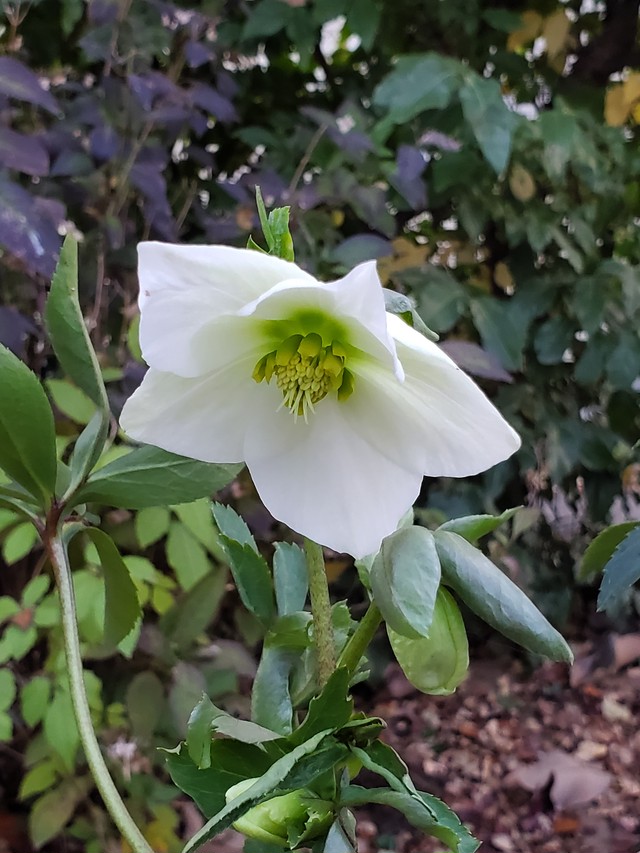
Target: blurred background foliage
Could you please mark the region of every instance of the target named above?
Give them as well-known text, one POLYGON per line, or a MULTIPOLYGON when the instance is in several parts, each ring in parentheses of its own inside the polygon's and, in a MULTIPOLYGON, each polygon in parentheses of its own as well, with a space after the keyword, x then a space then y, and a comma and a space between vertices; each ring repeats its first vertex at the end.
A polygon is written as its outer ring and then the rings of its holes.
MULTIPOLYGON (((140 239, 244 245, 258 231, 253 192, 259 184, 268 205, 291 204, 297 261, 321 277, 336 277, 363 260, 376 257, 384 284, 410 296, 449 354, 478 380, 524 439, 518 456, 480 477, 463 482, 429 481, 421 496, 419 518, 428 525, 458 515, 524 505, 510 531, 491 542, 492 553, 558 625, 580 631, 595 596, 577 581, 584 546, 607 522, 640 519, 640 465, 634 446, 640 431, 640 150, 640 55, 637 34, 639 0, 515 0, 503 6, 483 0, 206 0, 186 3, 140 0, 5 0, 0 21, 0 339, 41 374, 57 409, 61 455, 92 416, 93 404, 61 374, 44 339, 40 313, 64 232, 81 239, 81 299, 109 389, 114 416, 143 373, 136 337, 136 244, 140 239)), ((202 690, 234 711, 246 713, 246 685, 253 676, 261 628, 238 604, 207 502, 135 512, 103 510, 103 523, 122 548, 146 611, 142 630, 114 651, 102 647, 103 587, 93 548, 75 547, 76 588, 93 715, 134 812, 157 850, 179 850, 179 823, 195 819, 169 806, 176 798, 154 746, 174 744, 202 690)), ((0 757, 0 788, 8 813, 30 815, 6 831, 58 851, 63 830, 68 850, 113 850, 112 830, 95 797, 78 748, 65 680, 56 600, 32 529, 2 509, 0 520, 0 757)), ((266 548, 277 532, 243 478, 225 496, 240 506, 266 548)), ((346 559, 329 563, 339 596, 348 597, 354 577, 346 559)), ((614 616, 620 630, 637 616, 633 590, 614 616)), ((105 461, 122 451, 114 444, 105 461)))

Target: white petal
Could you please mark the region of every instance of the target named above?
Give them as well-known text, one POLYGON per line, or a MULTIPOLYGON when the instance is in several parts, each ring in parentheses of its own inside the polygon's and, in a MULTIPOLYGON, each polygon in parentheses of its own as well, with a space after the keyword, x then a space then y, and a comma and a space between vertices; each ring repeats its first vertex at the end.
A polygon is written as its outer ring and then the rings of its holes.
POLYGON ((364 364, 356 378, 354 393, 344 405, 352 423, 359 423, 369 442, 406 467, 414 465, 428 476, 465 477, 481 472, 510 457, 520 447, 520 438, 480 389, 440 348, 393 315, 388 315, 389 328, 395 339, 399 357, 405 371, 405 381, 401 384, 386 372, 364 364))
POLYGON ((245 460, 262 500, 273 515, 299 533, 337 551, 349 553, 357 558, 378 551, 382 539, 396 529, 401 518, 417 497, 423 479, 420 471, 409 471, 399 466, 369 444, 358 428, 345 419, 343 405, 334 399, 326 398, 317 404, 315 414, 310 416, 308 425, 299 418, 296 424, 290 412, 283 410, 249 426, 245 447, 245 460))
MULTIPOLYGON (((343 337, 365 355, 390 365, 399 377, 403 376, 401 365, 397 357, 394 342, 388 331, 382 290, 374 262, 368 262, 358 266, 342 279, 326 284, 293 280, 281 282, 241 309, 239 314, 257 319, 279 321, 316 312, 334 319, 337 338, 343 337)), ((289 333, 314 331, 313 327, 294 329, 293 324, 289 333)))
POLYGON ((146 241, 138 246, 141 320, 140 327, 140 343, 145 361, 156 369, 185 376, 199 376, 218 363, 217 351, 228 349, 229 360, 241 357, 243 350, 235 350, 236 328, 231 321, 216 326, 216 322, 251 302, 283 280, 293 280, 316 284, 315 279, 294 264, 255 251, 219 246, 183 246, 146 241))
POLYGON ((121 427, 133 440, 154 445, 168 451, 206 462, 230 463, 243 461, 245 425, 256 415, 255 405, 259 403, 260 389, 250 376, 256 360, 245 360, 225 369, 194 379, 150 369, 145 376, 141 385, 125 403, 120 420, 121 427))

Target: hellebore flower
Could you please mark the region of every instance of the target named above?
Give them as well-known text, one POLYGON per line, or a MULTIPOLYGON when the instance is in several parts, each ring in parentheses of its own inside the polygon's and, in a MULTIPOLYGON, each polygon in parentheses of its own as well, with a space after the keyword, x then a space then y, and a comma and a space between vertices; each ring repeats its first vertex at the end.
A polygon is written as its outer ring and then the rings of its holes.
POLYGON ((374 261, 361 264, 336 282, 321 283, 294 264, 256 251, 217 246, 185 246, 148 242, 139 245, 140 347, 150 368, 141 385, 124 406, 120 423, 130 438, 205 462, 246 463, 262 500, 273 516, 312 540, 358 557, 375 552, 417 498, 423 475, 458 477, 476 474, 511 456, 519 447, 519 438, 481 391, 442 350, 397 317, 387 313, 374 261))
MULTIPOLYGON (((233 823, 233 827, 246 836, 262 842, 285 848, 293 849, 305 841, 310 841, 326 834, 333 820, 333 804, 321 799, 307 788, 275 797, 251 808, 233 823)), ((227 804, 253 786, 257 778, 243 780, 227 790, 225 797, 227 804)))

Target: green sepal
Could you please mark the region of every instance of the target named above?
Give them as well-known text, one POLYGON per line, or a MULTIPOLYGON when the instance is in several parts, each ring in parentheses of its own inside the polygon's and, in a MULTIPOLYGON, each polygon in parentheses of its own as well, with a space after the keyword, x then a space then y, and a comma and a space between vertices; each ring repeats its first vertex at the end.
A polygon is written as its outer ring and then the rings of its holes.
POLYGON ((385 302, 385 310, 390 313, 398 316, 408 325, 413 328, 429 340, 436 343, 439 339, 439 335, 427 326, 417 311, 413 302, 408 296, 386 288, 382 288, 385 302))
POLYGON ((521 507, 514 507, 507 510, 497 516, 486 514, 473 515, 452 519, 442 524, 438 529, 439 530, 458 534, 474 545, 481 538, 490 533, 508 521, 518 512, 521 507))

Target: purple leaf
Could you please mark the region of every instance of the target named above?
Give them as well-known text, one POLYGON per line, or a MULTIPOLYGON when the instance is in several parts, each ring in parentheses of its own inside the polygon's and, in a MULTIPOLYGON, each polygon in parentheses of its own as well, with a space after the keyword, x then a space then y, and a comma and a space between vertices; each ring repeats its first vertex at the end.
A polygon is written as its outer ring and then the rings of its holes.
POLYGON ((142 75, 131 74, 128 78, 129 86, 145 111, 150 110, 159 98, 170 98, 179 102, 185 100, 180 89, 174 83, 161 73, 152 71, 142 75))
POLYGON ((28 335, 37 335, 37 328, 31 319, 22 314, 12 307, 0 306, 0 342, 13 351, 16 355, 21 356, 24 349, 24 343, 28 335))
POLYGON ((0 60, 0 92, 12 98, 24 101, 42 107, 55 115, 60 115, 60 110, 56 100, 41 84, 37 75, 22 63, 11 57, 2 56, 0 60))
POLYGON ((233 122, 238 120, 238 116, 232 102, 226 97, 220 94, 217 90, 210 86, 200 82, 196 82, 190 91, 192 100, 195 105, 205 110, 222 122, 227 123, 233 122))
POLYGON ((29 271, 50 278, 54 270, 61 243, 61 239, 57 231, 59 208, 55 211, 35 199, 20 186, 0 177, 0 242, 9 252, 22 261, 29 271))
POLYGON ((89 136, 89 144, 91 153, 96 160, 101 161, 109 160, 116 156, 120 149, 121 141, 115 130, 111 126, 103 125, 94 129, 89 136))
POLYGON ((499 360, 493 355, 474 343, 466 341, 452 339, 441 343, 440 346, 459 367, 475 376, 507 383, 513 383, 513 378, 502 366, 499 360))
POLYGON ((390 182, 395 188, 409 203, 413 209, 423 209, 426 204, 426 189, 424 183, 420 178, 426 166, 426 162, 420 150, 412 146, 400 145, 397 156, 396 165, 396 172, 390 176, 390 182))
POLYGON ((47 150, 37 138, 19 133, 9 128, 0 125, 0 164, 9 169, 13 169, 28 175, 40 177, 47 175, 49 171, 49 156, 47 150))
POLYGON ((185 59, 190 68, 197 68, 212 60, 213 56, 211 49, 199 42, 191 40, 186 43, 184 50, 185 59))

